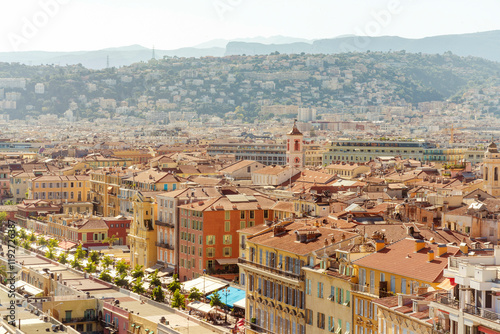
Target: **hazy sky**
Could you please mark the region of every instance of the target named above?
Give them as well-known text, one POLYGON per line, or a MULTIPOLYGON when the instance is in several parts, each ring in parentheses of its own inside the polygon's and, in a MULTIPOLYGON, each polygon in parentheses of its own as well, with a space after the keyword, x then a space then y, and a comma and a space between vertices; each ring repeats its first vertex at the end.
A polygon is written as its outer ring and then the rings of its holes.
POLYGON ((289 0, 84 0, 32 0, 10 1, 0 1, 0 28, 1 33, 0 51, 20 51, 31 50, 64 51, 91 50, 136 44, 151 48, 154 44, 157 49, 172 49, 194 45, 214 39, 227 39, 247 37, 280 35, 313 39, 326 38, 349 34, 378 36, 383 35, 393 35, 412 38, 500 29, 500 1, 496 0, 289 0))

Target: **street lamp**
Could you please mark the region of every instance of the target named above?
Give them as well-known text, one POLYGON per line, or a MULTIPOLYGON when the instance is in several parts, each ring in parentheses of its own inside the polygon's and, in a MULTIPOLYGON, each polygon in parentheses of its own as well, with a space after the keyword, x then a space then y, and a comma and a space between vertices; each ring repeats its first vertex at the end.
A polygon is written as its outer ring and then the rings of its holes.
POLYGON ((223 289, 223 292, 225 296, 225 323, 227 323, 227 297, 229 293, 230 289, 229 287, 225 287, 227 288, 223 289))
POLYGON ((206 269, 203 269, 203 278, 204 276, 203 284, 204 282, 203 291, 203 298, 204 302, 206 301, 205 298, 206 294, 205 283, 206 279, 205 277, 206 273, 206 269))

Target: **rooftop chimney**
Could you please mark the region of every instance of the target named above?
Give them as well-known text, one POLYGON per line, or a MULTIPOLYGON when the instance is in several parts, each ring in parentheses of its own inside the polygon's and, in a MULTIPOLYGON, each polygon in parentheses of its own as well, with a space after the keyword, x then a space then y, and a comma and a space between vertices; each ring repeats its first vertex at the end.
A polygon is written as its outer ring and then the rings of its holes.
POLYGON ((460 251, 465 254, 468 254, 468 245, 464 242, 463 241, 460 245, 460 251))
POLYGON ((429 250, 428 253, 428 262, 432 262, 434 259, 434 252, 433 250, 429 250))
POLYGON ((376 252, 378 252, 384 248, 385 246, 385 242, 382 240, 375 240, 376 248, 376 252))
POLYGON ((423 240, 417 239, 415 241, 415 253, 418 252, 425 247, 425 242, 423 240))
POLYGON ((439 244, 438 247, 438 251, 437 256, 440 257, 447 253, 447 248, 446 244, 439 244))

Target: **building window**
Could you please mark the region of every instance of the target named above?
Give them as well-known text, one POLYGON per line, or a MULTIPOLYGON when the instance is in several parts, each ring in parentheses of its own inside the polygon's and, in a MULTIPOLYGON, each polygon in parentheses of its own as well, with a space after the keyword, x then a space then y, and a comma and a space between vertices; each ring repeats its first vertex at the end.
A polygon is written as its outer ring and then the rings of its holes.
POLYGON ((230 211, 225 211, 225 219, 228 220, 230 219, 230 211))
POLYGON ((209 247, 207 248, 206 249, 207 257, 214 257, 215 255, 215 248, 213 247, 209 247))
POLYGON ((215 245, 215 235, 208 235, 206 238, 207 242, 206 240, 207 245, 215 245))
POLYGON ((224 247, 223 249, 223 253, 224 257, 228 257, 232 256, 232 248, 230 247, 224 247))
POLYGON ((246 222, 245 221, 241 221, 240 224, 240 229, 242 229, 246 228, 246 222))
POLYGON ((318 312, 317 315, 317 327, 321 329, 324 329, 325 327, 325 314, 323 313, 318 312))
POLYGON ((252 209, 250 212, 249 210, 250 219, 254 219, 255 217, 255 213, 252 209))
POLYGON ((313 314, 312 310, 308 309, 306 309, 306 322, 308 325, 312 325, 313 321, 313 314))
POLYGON ((207 267, 208 269, 212 269, 214 266, 214 260, 208 260, 207 263, 207 267))
POLYGON ((240 214, 240 219, 245 219, 245 211, 241 211, 240 214))
POLYGON ((232 243, 232 235, 224 235, 223 238, 223 244, 227 245, 231 245, 232 243))
POLYGON ((230 221, 225 221, 225 232, 229 232, 230 230, 230 221))

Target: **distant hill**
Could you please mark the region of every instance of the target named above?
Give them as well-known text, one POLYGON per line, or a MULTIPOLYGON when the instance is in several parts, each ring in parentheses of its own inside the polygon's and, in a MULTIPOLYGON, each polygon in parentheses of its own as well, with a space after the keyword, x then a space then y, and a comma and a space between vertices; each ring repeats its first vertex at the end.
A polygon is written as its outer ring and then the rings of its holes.
MULTIPOLYGON (((109 66, 114 67, 127 66, 133 63, 143 61, 147 61, 152 58, 153 50, 137 45, 119 47, 93 51, 63 52, 50 52, 38 51, 16 52, 6 52, 0 53, 0 62, 17 62, 29 65, 54 64, 61 65, 69 65, 82 64, 84 67, 92 69, 101 69, 107 67, 107 60, 109 56, 109 66)), ((192 57, 215 56, 223 56, 225 48, 207 48, 201 49, 188 47, 172 50, 155 50, 155 57, 158 59, 164 56, 192 57)))
POLYGON ((196 48, 205 48, 220 47, 225 48, 229 42, 242 42, 249 43, 272 44, 284 44, 295 43, 299 42, 311 44, 314 40, 284 36, 277 36, 265 37, 257 36, 259 37, 247 38, 239 38, 230 40, 226 39, 217 39, 202 43, 194 46, 196 48))
MULTIPOLYGON (((158 60, 164 56, 193 57, 236 55, 256 55, 269 54, 276 51, 281 53, 296 54, 304 52, 310 54, 335 54, 352 51, 360 52, 373 51, 379 51, 383 52, 404 50, 411 53, 442 54, 448 51, 460 56, 474 56, 500 62, 500 30, 466 34, 437 36, 418 39, 412 39, 390 36, 375 37, 341 36, 329 39, 312 40, 283 36, 244 38, 230 41, 222 39, 214 40, 191 47, 169 50, 155 50, 155 56, 158 60)), ((0 62, 17 62, 29 65, 54 64, 61 65, 70 65, 81 64, 85 67, 92 69, 101 69, 107 67, 107 57, 111 67, 127 66, 136 62, 147 61, 152 58, 152 50, 138 45, 127 46, 93 51, 61 52, 30 51, 24 52, 0 52, 0 62)))
POLYGON ((362 52, 371 51, 381 51, 383 52, 404 50, 413 53, 442 54, 449 51, 460 56, 472 56, 481 57, 489 60, 500 61, 500 30, 465 34, 436 36, 419 39, 410 39, 392 36, 370 37, 349 36, 317 40, 311 44, 305 43, 271 44, 236 42, 227 43, 225 55, 239 55, 243 54, 250 55, 267 54, 277 51, 281 53, 288 53, 333 54, 352 51, 362 52))

